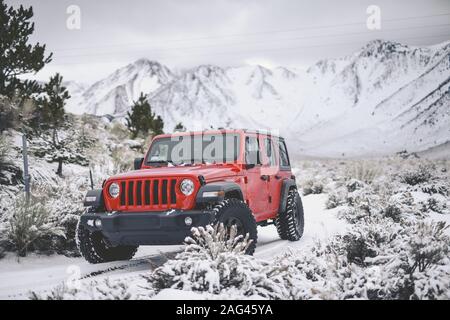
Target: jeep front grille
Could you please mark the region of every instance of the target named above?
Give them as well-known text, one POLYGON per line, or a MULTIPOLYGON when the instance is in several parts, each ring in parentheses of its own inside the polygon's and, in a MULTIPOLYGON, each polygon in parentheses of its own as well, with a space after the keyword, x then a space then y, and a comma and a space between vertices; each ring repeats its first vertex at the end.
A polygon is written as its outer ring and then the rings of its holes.
POLYGON ((141 209, 165 209, 175 207, 177 200, 176 187, 177 183, 177 179, 166 179, 160 178, 158 179, 132 180, 125 180, 120 182, 120 205, 119 210, 136 208, 135 209, 143 208, 141 209))

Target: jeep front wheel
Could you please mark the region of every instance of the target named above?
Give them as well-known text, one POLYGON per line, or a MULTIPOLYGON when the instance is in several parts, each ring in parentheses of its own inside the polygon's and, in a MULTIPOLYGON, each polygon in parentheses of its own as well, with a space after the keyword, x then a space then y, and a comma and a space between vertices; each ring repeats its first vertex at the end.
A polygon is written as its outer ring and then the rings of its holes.
POLYGON ((101 232, 91 232, 79 222, 77 227, 76 236, 76 240, 77 246, 82 256, 90 263, 94 264, 122 260, 129 260, 133 257, 137 250, 138 246, 119 246, 113 247, 108 245, 101 232))
POLYGON ((214 224, 221 223, 229 230, 234 225, 236 226, 238 235, 244 236, 248 233, 249 237, 252 242, 247 249, 246 254, 252 255, 255 251, 257 239, 257 225, 254 217, 249 207, 241 200, 232 198, 224 200, 219 203, 214 207, 215 215, 215 219, 214 224))
POLYGON ((302 237, 304 229, 304 213, 301 199, 296 189, 291 189, 288 194, 287 199, 286 208, 285 212, 280 212, 277 217, 275 221, 275 225, 279 235, 281 239, 285 240, 296 241, 302 237))

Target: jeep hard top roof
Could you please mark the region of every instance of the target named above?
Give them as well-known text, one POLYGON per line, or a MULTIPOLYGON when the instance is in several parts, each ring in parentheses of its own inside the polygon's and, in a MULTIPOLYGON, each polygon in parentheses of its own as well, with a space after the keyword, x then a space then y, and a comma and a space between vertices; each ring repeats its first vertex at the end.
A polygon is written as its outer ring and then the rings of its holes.
POLYGON ((221 128, 217 129, 208 129, 196 131, 176 131, 172 133, 168 134, 163 134, 155 136, 155 139, 159 138, 163 138, 170 137, 175 135, 178 136, 205 134, 220 134, 229 133, 246 134, 244 133, 256 134, 269 135, 273 137, 275 137, 279 139, 284 140, 284 138, 270 131, 266 130, 243 129, 228 129, 221 128))

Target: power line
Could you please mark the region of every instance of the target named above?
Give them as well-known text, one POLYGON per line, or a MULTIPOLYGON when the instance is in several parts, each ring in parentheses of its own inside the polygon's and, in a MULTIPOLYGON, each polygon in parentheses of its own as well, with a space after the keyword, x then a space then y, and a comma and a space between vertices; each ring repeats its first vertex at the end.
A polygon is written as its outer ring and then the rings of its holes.
MULTIPOLYGON (((163 53, 164 51, 179 50, 204 49, 248 45, 262 44, 270 42, 280 42, 304 39, 312 39, 332 37, 339 37, 357 35, 373 35, 381 33, 405 30, 430 28, 439 27, 450 26, 448 22, 447 24, 431 25, 420 26, 410 27, 405 27, 388 29, 373 31, 356 32, 348 33, 319 35, 309 36, 302 36, 268 40, 264 40, 253 42, 242 42, 227 44, 208 45, 202 46, 184 47, 180 47, 158 48, 150 49, 150 52, 155 51, 159 53, 163 53)), ((112 51, 96 53, 83 54, 61 55, 56 56, 59 58, 84 57, 99 56, 108 56, 112 54, 128 54, 132 51, 130 50, 126 52, 122 51, 112 51)), ((133 50, 132 53, 149 53, 149 50, 141 51, 143 50, 137 51, 133 50)))
MULTIPOLYGON (((281 51, 292 51, 308 49, 314 48, 329 47, 340 46, 361 45, 361 42, 347 42, 345 43, 337 43, 314 45, 289 47, 258 50, 237 51, 231 52, 204 53, 197 54, 194 56, 206 56, 229 55, 233 55, 255 53, 261 53, 281 51)), ((397 38, 400 40, 424 39, 425 38, 435 38, 448 36, 448 34, 441 35, 436 35, 420 36, 397 38)), ((84 64, 87 62, 80 62, 58 63, 53 63, 52 61, 52 65, 75 65, 84 64)), ((116 60, 111 60, 107 61, 103 60, 100 62, 113 62, 116 60)), ((177 57, 182 56, 179 54, 177 55, 173 55, 170 57, 177 57)), ((164 57, 168 57, 165 54, 164 57)))
MULTIPOLYGON (((343 27, 354 26, 366 26, 365 21, 363 22, 353 22, 349 23, 317 26, 310 26, 287 29, 282 29, 256 32, 222 35, 199 37, 167 40, 159 43, 160 44, 178 42, 184 42, 200 40, 219 39, 234 37, 240 37, 281 33, 291 32, 295 31, 314 30, 343 27)), ((57 48, 53 51, 63 51, 84 50, 100 48, 106 48, 128 46, 143 45, 155 42, 153 41, 146 41, 142 42, 138 42, 115 44, 96 46, 76 47, 70 48, 57 48)), ((419 16, 406 17, 398 18, 386 19, 382 19, 382 23, 391 22, 404 21, 427 18, 435 17, 446 16, 450 15, 450 13, 441 13, 443 14, 438 14, 419 16)))

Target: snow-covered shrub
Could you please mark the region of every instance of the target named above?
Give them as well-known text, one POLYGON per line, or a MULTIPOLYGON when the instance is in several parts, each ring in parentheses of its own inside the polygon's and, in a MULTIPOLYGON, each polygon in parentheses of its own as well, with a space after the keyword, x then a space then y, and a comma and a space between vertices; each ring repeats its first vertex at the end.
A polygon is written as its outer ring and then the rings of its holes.
POLYGON ((332 299, 333 294, 328 286, 335 280, 333 272, 344 267, 347 263, 342 255, 337 255, 332 247, 317 242, 314 247, 308 248, 308 250, 294 250, 290 249, 274 258, 272 269, 276 270, 286 289, 285 299, 332 299))
POLYGON ((400 178, 402 182, 412 186, 427 182, 431 179, 432 175, 432 172, 436 169, 434 165, 432 164, 420 164, 419 166, 408 170, 404 172, 400 175, 400 178))
POLYGON ((41 248, 43 242, 47 241, 48 237, 55 236, 65 237, 61 228, 57 226, 50 219, 49 210, 39 201, 33 198, 28 205, 23 197, 19 197, 16 201, 13 210, 13 215, 10 221, 10 228, 7 235, 9 240, 14 248, 16 249, 19 256, 25 256, 28 250, 41 248))
POLYGON ((328 193, 328 198, 325 205, 327 209, 330 209, 335 208, 342 205, 346 203, 346 200, 347 194, 345 191, 341 190, 337 189, 339 190, 332 191, 328 193))
POLYGON ((355 180, 363 182, 369 184, 371 183, 380 175, 381 171, 379 167, 375 162, 367 160, 356 161, 352 162, 347 171, 346 175, 349 180, 355 180))
POLYGON ((142 286, 142 278, 140 277, 131 276, 119 279, 112 279, 108 278, 97 280, 82 280, 76 285, 69 285, 65 283, 60 284, 50 291, 40 293, 32 291, 29 296, 29 299, 34 300, 119 300, 142 299, 147 299, 154 295, 154 291, 148 287, 142 286))
POLYGON ((400 222, 401 216, 402 216, 402 212, 401 207, 395 204, 389 204, 383 209, 383 213, 385 217, 390 218, 395 222, 400 222))
POLYGON ((430 223, 421 221, 421 222, 414 224, 407 229, 407 234, 410 235, 406 245, 411 262, 411 274, 417 269, 419 272, 423 272, 428 268, 441 262, 448 255, 450 243, 450 238, 445 234, 445 230, 449 227, 444 222, 430 223))
POLYGON ((360 265, 364 265, 364 260, 365 262, 366 257, 372 257, 376 256, 376 252, 370 246, 369 239, 355 234, 344 235, 343 241, 345 242, 346 246, 345 245, 347 259, 351 262, 360 265))
MULTIPOLYGON (((75 242, 75 231, 79 216, 84 212, 83 201, 84 195, 87 188, 87 178, 79 177, 67 179, 58 179, 55 184, 47 182, 34 183, 31 190, 32 196, 29 209, 26 205, 20 190, 11 195, 18 201, 2 201, 8 197, 1 196, 0 207, 0 215, 8 226, 4 231, 0 230, 4 234, 0 239, 0 243, 3 248, 9 251, 21 251, 20 246, 13 244, 30 233, 25 231, 24 235, 18 236, 28 228, 27 224, 33 221, 28 219, 27 210, 33 214, 29 218, 36 218, 38 231, 42 228, 45 230, 49 229, 47 233, 40 232, 38 237, 28 245, 27 251, 36 251, 48 253, 57 253, 69 256, 77 256, 79 255, 75 242), (13 238, 18 240, 11 241, 11 223, 20 227, 14 228, 16 234, 13 238)), ((30 235, 31 238, 35 237, 30 235)))
POLYGON ((427 298, 431 299, 442 298, 449 294, 445 290, 450 286, 444 278, 439 278, 437 274, 442 275, 449 272, 443 265, 448 262, 449 237, 444 234, 445 227, 443 223, 400 223, 396 223, 389 219, 380 218, 366 220, 356 224, 350 232, 334 239, 331 245, 336 251, 345 256, 350 265, 343 264, 334 270, 335 284, 330 290, 334 292, 332 298, 344 299, 351 298, 380 299, 408 299, 427 298))
POLYGON ((447 199, 439 194, 435 194, 423 201, 419 201, 422 207, 422 211, 425 212, 433 211, 434 212, 443 214, 448 212, 447 203, 447 199))
POLYGON ((360 220, 364 220, 367 216, 367 212, 363 211, 351 206, 347 207, 345 207, 338 212, 338 216, 339 218, 347 220, 349 223, 354 224, 360 221, 360 220))
POLYGON ((316 179, 309 179, 302 182, 301 185, 303 193, 303 195, 316 194, 320 194, 322 193, 324 189, 324 185, 322 180, 316 179))
POLYGON ((373 300, 409 300, 414 291, 414 280, 407 271, 408 267, 403 257, 398 257, 400 258, 388 260, 382 264, 371 266, 361 270, 360 277, 366 280, 366 296, 365 298, 373 300))
POLYGON ((450 271, 446 268, 438 267, 432 270, 427 270, 422 273, 418 273, 414 275, 414 293, 410 297, 411 299, 428 300, 450 300, 450 271))
POLYGON ((379 252, 379 248, 389 244, 396 239, 401 231, 401 227, 397 224, 392 222, 392 221, 380 218, 371 218, 357 224, 349 233, 341 237, 342 241, 344 252, 349 262, 351 262, 361 266, 367 266, 367 258, 372 258, 377 256, 379 252))
POLYGON ((432 181, 434 182, 423 184, 421 187, 421 191, 428 194, 432 195, 435 194, 439 194, 443 196, 448 196, 449 194, 448 186, 444 183, 441 181, 432 181))
POLYGON ((48 209, 51 221, 59 228, 63 230, 64 237, 54 237, 50 243, 48 243, 47 251, 51 251, 68 256, 79 256, 75 241, 75 232, 79 217, 84 211, 83 200, 88 185, 87 178, 79 177, 70 179, 61 179, 58 185, 44 184, 35 185, 33 189, 33 194, 41 198, 43 202, 48 209))
POLYGON ((361 189, 364 188, 365 185, 366 184, 361 181, 357 179, 351 178, 346 184, 347 191, 349 192, 353 192, 361 189))
POLYGON ((347 194, 347 204, 357 209, 361 214, 364 213, 368 216, 372 216, 379 213, 381 211, 383 204, 382 198, 370 188, 364 188, 347 194))
POLYGON ((198 291, 216 294, 232 291, 237 291, 246 296, 256 295, 261 297, 274 299, 283 297, 284 286, 278 277, 272 277, 270 265, 266 262, 258 260, 244 254, 250 243, 249 238, 236 237, 236 228, 232 228, 229 237, 223 225, 194 228, 192 238, 186 238, 187 245, 184 251, 155 270, 148 279, 155 289, 160 290, 166 288, 172 288, 191 291, 198 291))

